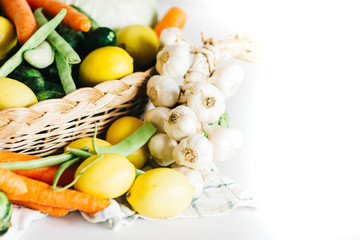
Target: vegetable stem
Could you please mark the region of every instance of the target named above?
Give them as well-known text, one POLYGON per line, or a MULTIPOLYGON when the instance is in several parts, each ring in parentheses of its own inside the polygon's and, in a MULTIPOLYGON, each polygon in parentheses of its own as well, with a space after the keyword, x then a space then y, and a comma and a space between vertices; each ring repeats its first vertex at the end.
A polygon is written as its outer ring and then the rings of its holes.
MULTIPOLYGON (((64 40, 61 35, 56 32, 56 30, 54 30, 48 35, 47 39, 57 51, 61 53, 68 63, 72 64, 76 64, 81 62, 80 56, 77 53, 69 44, 69 43, 64 40)), ((39 26, 41 26, 45 25, 48 21, 45 16, 42 12, 43 8, 39 8, 34 11, 36 22, 39 26)))
POLYGON ((32 49, 36 47, 47 38, 47 37, 60 23, 65 16, 66 14, 66 9, 62 9, 55 17, 46 24, 37 30, 22 46, 15 54, 4 63, 0 69, 0 77, 5 77, 13 71, 16 67, 20 65, 23 60, 23 53, 28 50, 32 49))
POLYGON ((55 190, 58 182, 63 172, 69 167, 80 160, 80 158, 74 158, 74 159, 67 161, 61 164, 61 165, 57 171, 56 172, 53 181, 52 189, 55 190))

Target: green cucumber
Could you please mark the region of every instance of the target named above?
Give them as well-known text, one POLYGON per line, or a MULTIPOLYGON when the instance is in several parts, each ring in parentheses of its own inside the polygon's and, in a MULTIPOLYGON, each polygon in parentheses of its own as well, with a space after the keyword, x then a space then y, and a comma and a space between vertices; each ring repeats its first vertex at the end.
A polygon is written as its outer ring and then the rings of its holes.
POLYGON ((87 34, 87 35, 82 44, 80 44, 78 49, 77 50, 77 51, 82 59, 86 57, 89 53, 98 48, 108 46, 116 46, 116 36, 115 32, 111 29, 106 27, 99 27, 87 34))
POLYGON ((42 90, 44 91, 40 91, 36 93, 35 94, 38 100, 38 101, 42 101, 48 99, 56 98, 60 98, 64 96, 65 94, 62 93, 58 91, 50 90, 42 90))
POLYGON ((11 225, 12 206, 9 200, 5 194, 1 190, 0 193, 0 236, 5 234, 8 230, 11 225))
POLYGON ((37 70, 31 67, 26 66, 22 64, 21 64, 12 71, 7 77, 17 80, 24 83, 25 82, 31 78, 36 77, 42 78, 42 74, 37 70))
POLYGON ((58 34, 60 34, 65 41, 74 49, 78 46, 78 44, 84 40, 85 36, 83 32, 75 30, 70 27, 69 26, 62 23, 61 23, 56 30, 58 34))
POLYGON ((26 85, 35 93, 39 91, 40 91, 44 90, 45 86, 45 80, 41 77, 33 77, 24 82, 25 86, 26 85))

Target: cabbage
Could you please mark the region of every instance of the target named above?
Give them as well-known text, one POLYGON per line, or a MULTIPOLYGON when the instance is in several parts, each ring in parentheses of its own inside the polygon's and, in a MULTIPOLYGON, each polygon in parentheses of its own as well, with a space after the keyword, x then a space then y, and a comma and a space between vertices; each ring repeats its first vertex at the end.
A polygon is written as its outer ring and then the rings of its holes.
POLYGON ((158 14, 158 6, 156 0, 60 0, 70 5, 74 5, 80 8, 91 16, 101 26, 108 27, 114 30, 124 27, 128 25, 139 24, 152 27, 156 23, 158 14))

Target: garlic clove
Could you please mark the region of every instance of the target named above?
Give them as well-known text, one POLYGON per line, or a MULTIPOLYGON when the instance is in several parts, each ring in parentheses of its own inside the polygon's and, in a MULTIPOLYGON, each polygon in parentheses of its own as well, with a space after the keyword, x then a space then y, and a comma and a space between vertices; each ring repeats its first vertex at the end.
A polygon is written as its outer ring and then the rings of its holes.
POLYGON ((195 112, 197 117, 200 122, 211 123, 217 121, 221 115, 225 112, 226 107, 224 94, 216 87, 209 83, 199 82, 195 82, 197 83, 193 83, 187 91, 187 106, 191 108, 195 112))
POLYGON ((191 64, 191 58, 190 47, 181 45, 171 44, 172 45, 167 45, 157 53, 156 62, 155 68, 160 75, 165 75, 171 77, 175 79, 183 77, 187 72, 191 64))
POLYGON ((236 91, 239 87, 244 77, 244 70, 241 64, 237 62, 233 62, 222 65, 215 69, 211 76, 207 81, 215 86, 224 93, 226 99, 234 95, 236 91))
POLYGON ((210 141, 202 134, 195 134, 191 136, 186 138, 185 138, 174 148, 173 153, 173 157, 176 163, 197 170, 206 169, 210 168, 213 161, 213 147, 210 141))
POLYGON ((178 141, 182 140, 184 138, 192 135, 195 134, 199 126, 195 113, 189 107, 182 105, 180 105, 170 111, 164 122, 164 129, 165 133, 167 133, 169 137, 178 141))
POLYGON ((147 122, 149 122, 155 126, 158 131, 156 132, 160 133, 164 133, 164 124, 165 120, 169 114, 170 110, 169 108, 165 107, 156 107, 147 111, 144 116, 144 120, 147 122))
POLYGON ((171 77, 159 75, 155 75, 150 78, 147 83, 147 94, 154 106, 159 107, 159 106, 170 107, 174 106, 177 102, 179 98, 180 92, 180 88, 176 81, 171 78, 171 77))
POLYGON ((235 128, 227 128, 211 127, 207 132, 209 141, 212 143, 213 147, 214 161, 225 161, 231 159, 241 148, 244 142, 244 137, 243 133, 239 130, 235 128))
POLYGON ((174 148, 177 144, 177 142, 173 139, 169 138, 167 134, 163 133, 157 133, 149 140, 148 145, 151 157, 158 165, 163 166, 168 166, 174 162, 172 154, 174 148))
POLYGON ((173 169, 178 171, 184 174, 189 180, 192 185, 195 189, 195 191, 193 197, 198 197, 202 194, 204 187, 204 180, 200 171, 199 171, 182 166, 180 166, 173 168, 173 169))

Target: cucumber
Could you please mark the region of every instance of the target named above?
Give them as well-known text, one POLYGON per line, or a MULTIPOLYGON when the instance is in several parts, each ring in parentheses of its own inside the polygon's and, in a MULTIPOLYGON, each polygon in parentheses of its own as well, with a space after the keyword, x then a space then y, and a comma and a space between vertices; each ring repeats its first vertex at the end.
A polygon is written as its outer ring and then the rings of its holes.
POLYGON ((40 91, 36 93, 35 94, 38 100, 38 101, 42 101, 48 99, 56 98, 60 98, 64 96, 65 94, 62 93, 58 91, 50 90, 42 90, 44 91, 40 91))
POLYGON ((11 225, 12 206, 9 200, 5 194, 1 191, 0 192, 0 236, 5 234, 8 230, 11 225))
POLYGON ((35 77, 39 77, 42 78, 42 74, 37 70, 33 68, 24 65, 20 65, 14 69, 8 76, 8 77, 19 81, 24 83, 25 82, 31 78, 35 77))
POLYGON ((85 36, 83 32, 75 30, 70 27, 66 25, 61 23, 56 30, 63 38, 66 42, 68 42, 70 46, 74 49, 78 46, 78 44, 84 40, 85 38, 85 36))
POLYGON ((96 29, 87 34, 87 35, 82 44, 78 47, 77 51, 82 59, 86 57, 89 53, 98 48, 108 46, 116 46, 116 36, 115 32, 111 29, 106 27, 100 27, 96 29))
POLYGON ((35 93, 39 91, 41 91, 45 89, 45 80, 41 77, 33 77, 24 82, 25 86, 26 85, 35 93))

